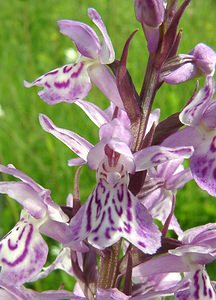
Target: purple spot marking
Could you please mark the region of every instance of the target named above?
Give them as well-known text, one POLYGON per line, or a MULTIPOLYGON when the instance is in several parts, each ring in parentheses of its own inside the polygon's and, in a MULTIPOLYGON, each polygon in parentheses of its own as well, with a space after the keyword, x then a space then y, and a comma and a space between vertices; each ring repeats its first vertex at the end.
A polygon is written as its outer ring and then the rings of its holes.
POLYGON ((122 202, 123 201, 124 191, 124 186, 125 185, 121 184, 119 189, 117 191, 117 195, 119 202, 122 202))
POLYGON ((216 153, 216 136, 214 136, 211 143, 210 147, 210 151, 214 153, 215 151, 216 153))
POLYGON ((162 163, 167 161, 168 159, 168 158, 165 154, 161 153, 156 153, 158 154, 153 155, 151 159, 152 162, 157 164, 158 163, 162 163))
POLYGON ((105 193, 106 189, 106 188, 103 184, 103 180, 100 180, 98 184, 98 188, 100 185, 101 188, 103 193, 105 193))
POLYGON ((18 238, 18 240, 22 240, 21 239, 26 229, 26 225, 22 230, 18 238))
POLYGON ((128 233, 132 232, 131 231, 131 227, 129 223, 124 222, 125 228, 124 226, 124 230, 128 233))
POLYGON ((110 196, 110 192, 109 191, 106 195, 105 201, 104 205, 106 206, 108 202, 110 196))
POLYGON ((54 82, 55 87, 59 89, 63 89, 62 88, 64 89, 68 87, 70 83, 70 79, 65 80, 67 81, 58 82, 54 82))
POLYGON ((141 242, 143 241, 138 241, 138 245, 139 245, 144 248, 146 247, 145 243, 141 242))
POLYGON ((108 240, 109 239, 111 238, 110 233, 110 228, 106 228, 105 232, 105 236, 108 240))
POLYGON ((214 168, 213 172, 213 176, 216 181, 216 168, 214 168))
POLYGON ((127 217, 128 221, 132 221, 133 217, 132 218, 132 214, 130 210, 131 209, 127 209, 127 217))
POLYGON ((78 77, 79 73, 82 71, 84 64, 82 63, 81 62, 80 66, 77 71, 71 74, 71 78, 75 78, 78 77))
POLYGON ((13 251, 14 250, 18 247, 17 241, 15 245, 12 244, 10 239, 8 239, 8 246, 9 250, 13 251))
POLYGON ((131 208, 132 207, 132 203, 131 196, 129 192, 127 192, 127 196, 128 200, 127 204, 128 208, 131 208))
POLYGON ((94 241, 98 241, 99 239, 99 237, 97 236, 93 238, 94 241))
POLYGON ((115 223, 112 217, 111 207, 108 207, 108 214, 110 223, 113 224, 115 223))
POLYGON ((102 217, 98 226, 93 230, 91 231, 94 233, 98 232, 98 231, 100 228, 105 218, 106 212, 104 211, 102 215, 102 217))
POLYGON ((91 221, 92 207, 91 209, 93 198, 93 194, 92 194, 89 205, 88 206, 86 213, 87 213, 87 220, 86 229, 88 232, 91 231, 91 221))
POLYGON ((194 295, 195 299, 199 299, 199 289, 200 287, 198 282, 199 276, 199 270, 197 270, 194 275, 193 280, 194 278, 194 284, 195 290, 194 295))
POLYGON ((14 262, 9 262, 7 259, 3 258, 2 261, 4 263, 11 267, 13 267, 22 262, 25 258, 28 253, 28 250, 30 242, 32 237, 33 231, 33 226, 34 225, 30 224, 29 225, 30 228, 26 238, 24 251, 22 253, 14 262))
POLYGON ((55 71, 51 71, 45 74, 44 77, 51 75, 54 75, 58 73, 60 71, 58 70, 53 70, 55 71))
POLYGON ((113 197, 112 202, 114 204, 115 210, 119 217, 122 215, 123 211, 122 207, 120 206, 118 210, 118 207, 116 205, 115 200, 113 197))
POLYGON ((204 288, 203 292, 204 296, 207 296, 207 289, 206 282, 204 274, 202 274, 203 288, 204 288))
POLYGON ((49 88, 51 88, 51 85, 47 82, 46 81, 44 85, 49 88))
POLYGON ((71 71, 73 67, 73 65, 71 66, 64 66, 63 71, 63 73, 67 73, 71 71))
POLYGON ((212 291, 209 287, 208 291, 209 297, 212 298, 213 294, 212 296, 212 291))

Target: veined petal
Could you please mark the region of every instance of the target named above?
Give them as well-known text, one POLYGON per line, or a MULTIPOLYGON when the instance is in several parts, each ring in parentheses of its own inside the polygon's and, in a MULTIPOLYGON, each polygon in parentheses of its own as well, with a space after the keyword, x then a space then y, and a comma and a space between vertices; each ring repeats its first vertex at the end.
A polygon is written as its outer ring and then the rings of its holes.
POLYGON ((190 283, 188 291, 186 295, 185 292, 181 293, 181 291, 177 293, 176 297, 174 298, 177 300, 185 300, 183 299, 190 300, 195 300, 199 299, 206 300, 215 300, 216 298, 216 294, 214 289, 211 283, 208 275, 206 271, 201 269, 197 269, 196 271, 192 272, 189 273, 190 283))
POLYGON ((160 109, 158 108, 156 109, 150 113, 148 121, 146 131, 146 135, 149 132, 154 122, 155 125, 158 125, 159 120, 160 116, 160 109))
POLYGON ((136 167, 136 171, 139 171, 148 169, 151 167, 155 166, 173 159, 188 158, 193 154, 193 147, 184 147, 168 148, 161 146, 151 146, 137 152, 134 155, 136 167))
POLYGON ((0 245, 0 264, 2 267, 0 275, 0 279, 4 282, 9 284, 20 285, 28 281, 38 273, 42 268, 46 261, 48 250, 47 245, 39 233, 37 228, 36 221, 28 215, 24 213, 20 220, 12 230, 1 240, 0 245))
POLYGON ((46 277, 53 271, 59 269, 64 271, 70 275, 70 276, 74 276, 73 270, 72 269, 70 249, 66 247, 62 249, 61 249, 60 253, 59 253, 54 262, 52 262, 52 264, 47 267, 44 267, 42 271, 35 276, 31 281, 35 281, 46 277))
POLYGON ((96 248, 103 249, 112 245, 118 241, 121 237, 125 238, 145 253, 155 253, 160 246, 160 240, 161 234, 157 227, 153 222, 152 218, 145 208, 128 190, 126 184, 119 184, 117 183, 113 186, 105 180, 100 180, 96 188, 85 204, 82 208, 82 212, 78 212, 72 219, 70 223, 71 242, 81 240, 87 237, 89 242, 96 248), (78 222, 82 213, 82 222, 78 222))
POLYGON ((110 121, 111 121, 108 115, 105 111, 104 111, 94 104, 90 102, 81 100, 77 100, 79 101, 75 101, 75 104, 79 106, 87 115, 99 128, 104 124, 109 122, 110 121))
POLYGON ((41 198, 38 192, 35 191, 32 187, 25 183, 21 182, 0 182, 0 193, 7 194, 7 195, 15 200, 23 206, 31 215, 37 219, 40 219, 46 216, 46 205, 43 203, 41 198))
POLYGON ((162 80, 169 84, 178 84, 189 80, 193 78, 198 75, 198 71, 196 66, 194 63, 188 62, 178 68, 174 71, 167 75, 162 77, 162 80))
POLYGON ((88 153, 93 146, 93 145, 83 138, 77 134, 68 130, 55 126, 54 124, 46 115, 40 114, 39 119, 40 123, 42 127, 45 131, 50 133, 60 140, 66 145, 75 153, 79 156, 84 160, 85 160, 86 162, 88 153))
POLYGON ((91 8, 88 9, 88 14, 92 21, 94 22, 101 32, 103 36, 103 40, 100 55, 100 62, 103 64, 108 64, 113 62, 115 58, 115 53, 110 39, 105 26, 99 14, 95 9, 91 8))
POLYGON ((117 106, 123 110, 125 110, 124 107, 122 100, 118 91, 118 90, 115 77, 113 75, 106 66, 98 64, 94 64, 88 68, 88 72, 92 82, 100 89, 107 98, 117 106))
MULTIPOLYGON (((206 246, 206 240, 202 238, 206 237, 206 233, 211 234, 212 236, 212 232, 215 233, 216 227, 216 223, 209 223, 204 225, 203 225, 192 228, 185 231, 180 238, 181 238, 182 242, 187 244, 188 243, 205 244, 206 246)), ((215 237, 216 239, 216 234, 215 237)), ((214 234, 213 235, 214 237, 214 234)))
POLYGON ((178 173, 171 176, 167 180, 166 184, 166 188, 172 190, 176 190, 181 188, 189 181, 193 179, 193 177, 190 169, 186 169, 178 173))
POLYGON ((11 165, 6 166, 2 165, 0 165, 0 172, 10 175, 11 175, 19 179, 25 183, 26 183, 30 186, 36 191, 39 193, 45 193, 49 194, 50 192, 49 190, 45 189, 34 181, 34 180, 19 170, 14 167, 14 166, 10 164, 11 165))
POLYGON ((211 196, 216 196, 216 160, 215 156, 216 148, 216 135, 212 137, 208 137, 206 134, 206 140, 203 140, 201 144, 195 150, 194 154, 191 159, 190 163, 191 171, 195 180, 200 187, 208 192, 211 196))
POLYGON ((206 80, 205 86, 201 89, 195 97, 183 110, 180 114, 179 117, 180 121, 184 124, 190 126, 195 126, 200 123, 200 121, 209 103, 209 101, 212 97, 214 93, 214 82, 213 78, 209 76, 206 80))
POLYGON ((84 56, 93 59, 97 59, 99 55, 101 46, 100 47, 100 43, 99 39, 94 30, 90 27, 84 23, 76 21, 68 20, 59 20, 58 23, 60 30, 61 33, 69 37, 75 44, 79 52, 84 56))
POLYGON ((86 65, 82 62, 81 62, 70 65, 66 65, 51 71, 40 77, 31 83, 26 82, 25 80, 24 85, 28 88, 34 86, 40 86, 44 88, 38 92, 38 95, 46 102, 51 105, 61 102, 73 102, 79 99, 86 97, 91 87, 90 79, 88 74, 86 65))

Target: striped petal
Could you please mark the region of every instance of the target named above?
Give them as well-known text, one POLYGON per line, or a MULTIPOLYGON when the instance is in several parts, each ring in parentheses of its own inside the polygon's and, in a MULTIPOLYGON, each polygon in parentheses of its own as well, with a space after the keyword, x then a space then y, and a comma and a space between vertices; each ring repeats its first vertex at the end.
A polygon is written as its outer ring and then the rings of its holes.
POLYGON ((34 86, 39 86, 44 88, 38 92, 38 95, 46 102, 51 105, 61 102, 73 102, 79 99, 86 97, 91 87, 90 79, 88 74, 86 65, 82 62, 78 63, 64 66, 51 71, 40 77, 31 83, 25 81, 24 84, 27 88, 34 86))
POLYGON ((115 53, 110 39, 105 26, 100 16, 96 10, 92 8, 89 8, 88 10, 88 14, 89 16, 99 29, 101 32, 103 37, 102 48, 101 46, 100 56, 100 60, 102 64, 108 64, 113 62, 115 58, 115 53))
POLYGON ((86 161, 89 150, 93 147, 93 145, 77 134, 68 130, 61 128, 57 127, 46 115, 40 114, 39 119, 40 123, 42 127, 45 131, 50 133, 60 140, 61 141, 66 145, 75 153, 81 158, 86 161))
POLYGON ((145 253, 155 253, 160 246, 160 240, 161 234, 147 210, 127 189, 128 176, 124 169, 123 165, 120 166, 121 170, 117 169, 109 172, 107 169, 108 167, 106 163, 102 162, 101 168, 99 168, 98 174, 99 178, 98 183, 95 189, 79 212, 72 219, 69 226, 71 234, 70 242, 72 243, 88 238, 88 240, 95 248, 103 249, 112 245, 118 241, 122 237, 129 241, 138 248, 145 253))
POLYGON ((36 224, 36 220, 31 217, 26 212, 22 212, 20 221, 16 225, 0 242, 0 264, 2 268, 0 275, 0 279, 8 284, 12 283, 15 285, 21 285, 28 281, 38 273, 42 268, 46 261, 47 256, 48 252, 48 248, 45 242, 39 232, 36 224))

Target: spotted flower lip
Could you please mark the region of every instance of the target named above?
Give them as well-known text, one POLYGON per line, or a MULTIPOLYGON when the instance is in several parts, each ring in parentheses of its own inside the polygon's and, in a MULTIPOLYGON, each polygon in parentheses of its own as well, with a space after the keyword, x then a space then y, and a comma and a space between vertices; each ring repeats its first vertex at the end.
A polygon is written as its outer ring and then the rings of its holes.
POLYGON ((44 88, 38 92, 39 96, 46 102, 51 105, 61 102, 73 102, 85 98, 90 90, 93 83, 114 103, 121 108, 124 109, 124 107, 116 85, 115 78, 110 71, 105 65, 113 62, 115 58, 114 50, 105 26, 100 16, 96 10, 92 8, 89 8, 88 13, 89 17, 95 24, 101 32, 103 38, 102 45, 94 30, 84 23, 70 20, 60 20, 58 23, 61 33, 69 37, 74 43, 79 51, 80 55, 76 63, 57 68, 39 77, 31 83, 24 81, 25 87, 39 86, 44 88))
MULTIPOLYGON (((67 241, 65 245, 72 248, 85 239, 96 248, 103 249, 112 245, 122 237, 129 241, 145 253, 154 253, 160 245, 160 240, 161 234, 148 211, 128 189, 129 178, 129 174, 136 171, 144 170, 170 160, 189 157, 192 153, 193 149, 190 147, 184 147, 173 149, 158 146, 154 146, 146 148, 133 154, 131 150, 133 142, 132 136, 130 130, 130 123, 121 113, 119 117, 115 118, 102 125, 99 129, 99 143, 94 146, 90 144, 84 139, 70 131, 59 128, 45 115, 40 115, 40 122, 44 130, 54 135, 64 143, 80 157, 81 163, 87 162, 90 168, 97 170, 97 184, 94 190, 85 203, 71 220, 69 226, 65 228, 65 238, 67 241)), ((100 112, 93 107, 92 114, 92 118, 99 118, 100 112)))

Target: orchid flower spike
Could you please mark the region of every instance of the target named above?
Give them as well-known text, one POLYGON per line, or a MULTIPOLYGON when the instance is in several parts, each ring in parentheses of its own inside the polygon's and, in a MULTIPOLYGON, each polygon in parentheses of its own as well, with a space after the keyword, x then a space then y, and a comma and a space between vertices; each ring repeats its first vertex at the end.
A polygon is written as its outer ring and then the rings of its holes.
POLYGON ((88 13, 90 19, 94 22, 101 32, 103 39, 102 44, 94 30, 86 24, 77 21, 67 20, 60 20, 58 23, 61 33, 69 37, 75 44, 80 54, 80 56, 75 64, 69 64, 51 71, 33 81, 32 83, 24 82, 26 87, 39 86, 43 87, 43 90, 40 90, 38 94, 44 101, 51 105, 61 102, 73 102, 86 97, 91 88, 92 82, 114 103, 123 109, 124 108, 116 85, 114 76, 106 66, 114 61, 115 55, 113 47, 104 24, 100 16, 96 10, 92 8, 89 8, 88 13))

